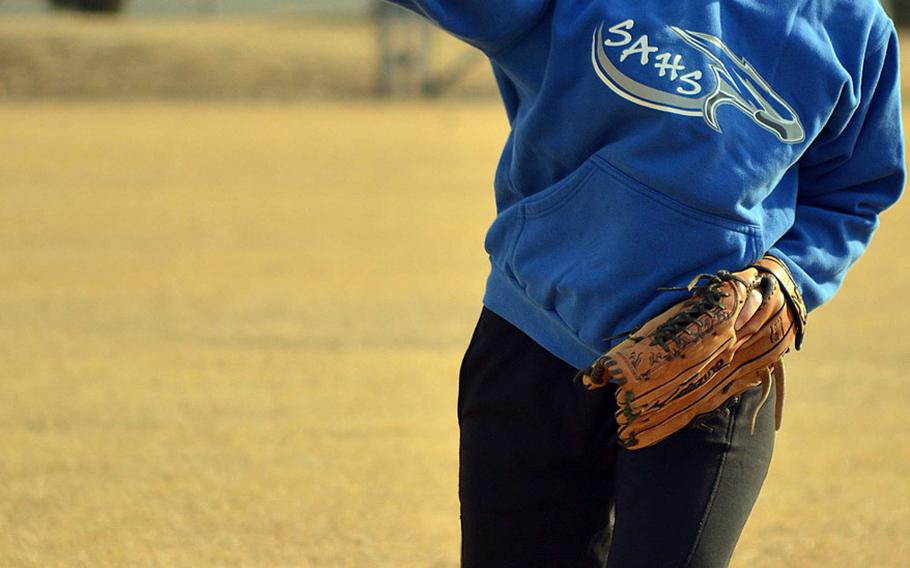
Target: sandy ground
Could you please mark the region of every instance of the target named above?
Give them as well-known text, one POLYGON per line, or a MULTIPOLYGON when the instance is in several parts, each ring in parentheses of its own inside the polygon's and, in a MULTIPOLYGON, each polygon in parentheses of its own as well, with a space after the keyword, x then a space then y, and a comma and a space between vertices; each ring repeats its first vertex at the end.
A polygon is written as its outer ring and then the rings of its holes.
MULTIPOLYGON (((384 566, 449 567, 458 559, 455 402, 457 366, 478 310, 485 268, 482 235, 493 214, 490 176, 506 127, 496 104, 298 105, 58 104, 0 105, 0 251, 0 448, 0 566, 384 566)), ((903 295, 910 284, 910 261, 906 253, 910 209, 901 206, 888 214, 869 254, 856 268, 838 300, 814 314, 805 351, 792 359, 785 422, 769 480, 737 553, 735 566, 899 566, 909 556, 910 499, 906 368, 910 361, 903 295)))
MULTIPOLYGON (((456 369, 478 313, 486 265, 481 240, 494 214, 490 181, 507 126, 496 102, 370 103, 313 101, 299 103, 6 101, 0 110, 0 567, 241 566, 452 568, 458 561, 456 369)), ((902 204, 887 214, 868 254, 853 270, 837 300, 813 314, 805 350, 790 360, 785 417, 769 479, 734 559, 734 567, 897 567, 910 558, 910 425, 908 421, 910 348, 904 298, 910 286, 910 208, 902 204)))

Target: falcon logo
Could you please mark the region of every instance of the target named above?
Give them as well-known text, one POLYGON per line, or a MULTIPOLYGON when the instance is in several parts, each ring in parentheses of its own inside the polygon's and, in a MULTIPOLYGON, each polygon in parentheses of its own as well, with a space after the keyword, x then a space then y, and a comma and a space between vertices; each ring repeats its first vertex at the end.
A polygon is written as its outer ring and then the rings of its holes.
POLYGON ((605 30, 603 23, 593 32, 592 63, 600 79, 619 96, 640 106, 683 116, 702 117, 712 129, 722 132, 717 115, 718 108, 724 105, 730 105, 744 113, 758 126, 774 134, 782 143, 795 144, 803 141, 805 136, 803 127, 793 108, 776 93, 747 60, 736 55, 718 38, 709 34, 685 30, 675 26, 668 27, 685 44, 707 59, 710 78, 700 69, 689 70, 683 55, 652 45, 647 34, 633 37, 634 20, 628 19, 605 30), (647 85, 622 72, 608 53, 608 49, 621 65, 637 64, 641 67, 650 67, 663 85, 670 84, 669 90, 647 85))

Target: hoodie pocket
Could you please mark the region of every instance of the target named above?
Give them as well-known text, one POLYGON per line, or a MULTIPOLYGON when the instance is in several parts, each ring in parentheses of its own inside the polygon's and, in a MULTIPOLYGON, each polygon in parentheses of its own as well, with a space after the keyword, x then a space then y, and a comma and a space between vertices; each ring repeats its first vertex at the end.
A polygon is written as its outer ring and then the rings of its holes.
POLYGON ((676 297, 656 290, 661 287, 684 285, 697 273, 740 269, 759 257, 760 228, 698 210, 644 185, 620 171, 597 154, 567 178, 501 214, 489 232, 487 246, 494 264, 513 278, 534 303, 551 312, 585 343, 596 349, 605 347, 603 338, 632 327, 666 307, 676 297))

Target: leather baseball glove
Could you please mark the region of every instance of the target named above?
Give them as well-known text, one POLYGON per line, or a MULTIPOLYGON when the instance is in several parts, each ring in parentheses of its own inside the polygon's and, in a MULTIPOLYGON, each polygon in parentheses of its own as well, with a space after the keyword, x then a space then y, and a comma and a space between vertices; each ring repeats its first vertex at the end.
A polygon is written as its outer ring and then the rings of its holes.
MULTIPOLYGON (((577 376, 588 389, 600 388, 609 383, 616 384, 618 435, 620 443, 628 449, 639 449, 653 445, 686 426, 697 416, 714 411, 731 398, 761 384, 763 392, 760 408, 768 397, 773 385, 776 389, 776 427, 779 428, 783 397, 783 355, 793 348, 800 349, 807 310, 786 264, 771 256, 766 256, 742 271, 699 275, 685 288, 670 289, 690 291, 691 295, 645 323, 577 376), (760 292, 762 301, 754 315, 739 330, 734 326, 751 290, 760 292)), ((758 413, 752 416, 752 428, 758 413)))

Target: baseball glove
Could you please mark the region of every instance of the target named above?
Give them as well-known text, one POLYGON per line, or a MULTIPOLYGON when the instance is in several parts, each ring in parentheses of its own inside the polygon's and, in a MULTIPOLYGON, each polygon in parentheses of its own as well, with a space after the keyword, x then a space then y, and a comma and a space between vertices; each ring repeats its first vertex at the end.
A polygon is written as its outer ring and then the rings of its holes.
MULTIPOLYGON (((638 449, 653 445, 686 426, 697 416, 714 411, 731 398, 761 384, 763 392, 760 408, 768 397, 772 386, 776 389, 775 427, 779 428, 783 396, 783 355, 793 348, 800 349, 806 318, 806 308, 786 264, 771 256, 766 256, 742 271, 698 275, 687 288, 671 288, 688 291, 691 295, 645 323, 577 376, 588 389, 600 388, 609 383, 616 385, 618 439, 625 448, 638 449), (754 315, 739 330, 734 326, 751 290, 759 291, 763 300, 754 315)), ((752 418, 752 428, 758 413, 757 409, 752 418)))

